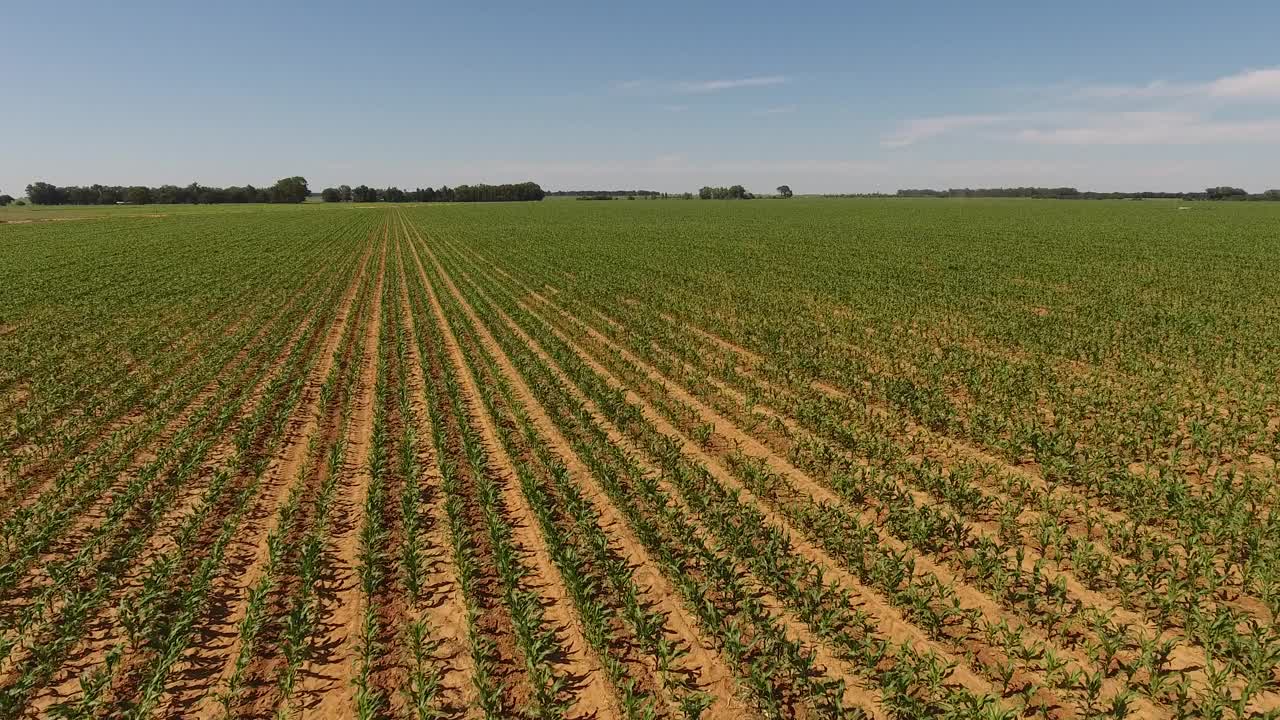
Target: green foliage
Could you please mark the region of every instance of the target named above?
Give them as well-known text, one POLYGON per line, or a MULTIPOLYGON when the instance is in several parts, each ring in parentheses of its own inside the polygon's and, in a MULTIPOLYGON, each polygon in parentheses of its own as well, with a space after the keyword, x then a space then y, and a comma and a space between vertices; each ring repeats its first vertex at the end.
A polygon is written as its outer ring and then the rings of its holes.
POLYGON ((699 191, 697 196, 701 199, 750 199, 754 197, 752 194, 748 193, 742 185, 734 185, 729 187, 716 187, 704 186, 699 191))
POLYGON ((614 707, 629 718, 699 717, 727 691, 761 717, 995 718, 1053 716, 1267 717, 1280 678, 1280 493, 1277 460, 1277 206, 1263 203, 1096 202, 910 199, 838 201, 801 198, 785 203, 568 203, 361 210, 321 205, 99 213, 94 220, 0 224, 0 500, 0 594, 10 605, 0 628, 0 716, 28 715, 51 684, 79 686, 40 711, 55 717, 156 715, 207 631, 231 608, 243 609, 208 692, 225 714, 304 715, 306 664, 328 662, 336 631, 354 679, 342 689, 350 716, 454 717, 463 686, 485 717, 564 717, 579 708, 569 654, 599 665, 614 707), (83 643, 101 644, 104 662, 68 676, 83 643), (709 661, 729 670, 725 685, 710 685, 692 669, 709 661), (354 602, 349 625, 333 629, 336 599, 354 602), (304 447, 294 431, 317 421, 304 447))

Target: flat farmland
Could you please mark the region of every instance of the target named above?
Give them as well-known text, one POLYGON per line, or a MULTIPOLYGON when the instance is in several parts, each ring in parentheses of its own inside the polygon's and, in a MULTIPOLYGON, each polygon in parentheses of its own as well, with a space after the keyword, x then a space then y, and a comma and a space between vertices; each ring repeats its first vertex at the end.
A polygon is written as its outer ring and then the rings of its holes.
POLYGON ((509 718, 1262 718, 1280 714, 1280 208, 1264 203, 983 200, 797 200, 638 201, 369 206, 80 208, 74 214, 7 208, 0 222, 0 717, 509 718))

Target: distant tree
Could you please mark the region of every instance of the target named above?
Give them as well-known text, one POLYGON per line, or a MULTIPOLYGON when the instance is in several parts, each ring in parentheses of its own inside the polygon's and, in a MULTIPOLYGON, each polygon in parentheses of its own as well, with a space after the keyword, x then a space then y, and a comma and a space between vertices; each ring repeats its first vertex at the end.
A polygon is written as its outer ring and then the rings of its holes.
POLYGON ((606 195, 614 197, 622 197, 633 195, 638 198, 655 199, 668 196, 660 191, 639 189, 631 190, 624 189, 600 190, 561 190, 548 192, 544 194, 554 197, 565 197, 588 196, 596 197, 606 195))
POLYGON ((0 194, 0 207, 6 206, 14 202, 14 198, 7 194, 0 194))
POLYGON ((443 186, 438 193, 438 201, 457 202, 494 202, 517 201, 542 201, 547 193, 537 184, 532 182, 524 183, 493 185, 482 184, 474 185, 460 185, 452 189, 443 186))
POLYGON ((338 191, 340 196, 340 201, 345 202, 352 202, 352 189, 349 185, 343 184, 338 187, 338 191))
POLYGON ((321 193, 322 202, 341 202, 341 194, 339 190, 335 188, 325 188, 321 193))
POLYGON ((1263 192, 1263 199, 1270 201, 1280 201, 1280 189, 1271 189, 1263 192))
POLYGON ((73 186, 61 189, 61 202, 66 204, 79 205, 90 205, 99 204, 99 194, 93 188, 86 187, 73 186))
POLYGON ((358 203, 375 202, 377 199, 377 191, 363 184, 353 189, 352 193, 353 201, 358 203))
POLYGON ((124 188, 111 186, 95 185, 91 188, 96 192, 98 204, 116 204, 124 200, 124 188))
POLYGON ((27 186, 26 191, 27 197, 32 204, 39 205, 54 205, 61 204, 65 201, 65 197, 61 189, 46 182, 35 182, 27 186))
POLYGON ((27 201, 22 199, 19 199, 14 202, 15 206, 23 206, 27 205, 27 201))
POLYGON ((237 187, 233 186, 225 189, 222 194, 222 201, 229 203, 241 203, 256 202, 260 200, 259 193, 253 186, 237 187))
POLYGON ((311 194, 304 177, 295 176, 278 180, 270 191, 270 201, 277 203, 301 203, 311 194))
POLYGON ((177 199, 181 189, 172 185, 165 185, 154 189, 152 195, 155 203, 160 204, 173 204, 180 201, 177 199))
POLYGON ((718 200, 729 199, 752 199, 754 196, 746 191, 742 185, 734 185, 729 187, 711 187, 705 186, 700 189, 698 195, 699 199, 714 199, 718 200))
POLYGON ((1218 186, 1220 187, 1209 188, 1205 191, 1209 199, 1213 200, 1244 199, 1248 194, 1244 189, 1227 186, 1218 186))
POLYGON ((149 188, 142 186, 134 186, 127 189, 124 196, 124 200, 129 203, 138 205, 149 204, 152 202, 152 194, 149 188))
POLYGON ((793 193, 791 189, 788 185, 781 185, 777 187, 777 193, 780 197, 785 198, 793 198, 793 193))

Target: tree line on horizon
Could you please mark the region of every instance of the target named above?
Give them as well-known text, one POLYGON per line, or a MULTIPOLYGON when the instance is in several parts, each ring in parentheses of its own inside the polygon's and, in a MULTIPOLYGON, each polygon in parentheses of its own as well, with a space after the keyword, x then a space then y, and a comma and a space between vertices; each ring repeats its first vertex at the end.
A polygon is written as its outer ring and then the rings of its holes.
POLYGON ((157 187, 137 186, 112 186, 97 184, 86 186, 58 186, 45 182, 33 182, 26 187, 26 197, 32 204, 41 205, 184 204, 263 203, 301 203, 311 194, 306 179, 299 176, 280 179, 272 187, 258 188, 251 185, 220 188, 201 185, 195 182, 187 186, 165 185, 157 187))
POLYGON ((945 190, 923 189, 901 189, 891 196, 886 194, 872 193, 860 195, 864 197, 894 197, 993 198, 1086 199, 1168 199, 1191 200, 1251 200, 1280 201, 1280 190, 1274 189, 1253 195, 1240 188, 1229 186, 1207 188, 1204 192, 1109 192, 1081 191, 1072 187, 1020 187, 998 188, 954 188, 945 190))
MULTIPOLYGON (((715 199, 719 200, 728 199, 754 199, 759 196, 745 190, 744 185, 736 184, 728 187, 721 187, 705 186, 699 189, 698 194, 700 200, 715 199)), ((777 195, 771 197, 786 199, 792 198, 794 194, 789 185, 781 185, 776 188, 777 195)))
MULTIPOLYGON (((296 176, 279 180, 271 187, 257 188, 252 185, 219 188, 192 183, 188 186, 164 185, 158 187, 93 185, 85 186, 58 186, 45 182, 33 182, 26 187, 26 201, 38 205, 182 204, 259 203, 300 203, 313 195, 304 177, 296 176)), ((649 190, 563 190, 546 192, 535 182, 493 185, 483 184, 419 188, 404 190, 396 187, 372 188, 366 185, 326 188, 318 194, 324 202, 472 202, 539 201, 548 196, 584 199, 610 199, 620 197, 655 199, 677 198, 693 199, 693 193, 676 194, 649 190)), ((999 188, 901 189, 893 193, 830 193, 820 197, 901 198, 1027 198, 1050 199, 1156 199, 1254 201, 1280 201, 1280 188, 1253 194, 1234 186, 1217 186, 1198 192, 1109 192, 1081 191, 1072 187, 1015 187, 999 188)), ((727 187, 702 186, 695 197, 702 199, 752 199, 757 197, 740 184, 727 187)), ((790 198, 793 194, 789 186, 781 185, 773 197, 790 198)), ((24 202, 7 194, 0 194, 0 206, 24 202)))
POLYGON ((668 193, 652 190, 563 190, 551 191, 546 194, 552 197, 582 197, 587 196, 595 198, 606 197, 627 197, 631 196, 642 197, 670 197, 668 193))
MULTIPOLYGON (((194 182, 187 186, 165 185, 157 187, 137 186, 116 186, 97 184, 85 186, 58 186, 44 181, 34 182, 26 186, 26 200, 35 205, 195 204, 268 203, 302 203, 312 194, 305 177, 295 176, 279 180, 270 187, 258 188, 251 185, 222 188, 202 185, 194 182)), ((333 202, 343 201, 366 202, 478 202, 542 200, 546 193, 535 182, 513 184, 491 185, 482 184, 420 189, 406 191, 393 187, 377 189, 362 185, 354 189, 347 185, 326 189, 320 193, 322 200, 333 202)), ((16 201, 10 195, 0 195, 0 207, 16 201)))
POLYGON ((323 202, 355 202, 359 203, 380 202, 483 202, 542 201, 547 193, 535 182, 519 183, 493 185, 483 184, 469 185, 465 184, 450 188, 446 185, 436 190, 430 187, 405 190, 396 187, 374 188, 362 184, 354 188, 348 185, 326 188, 319 193, 323 202))

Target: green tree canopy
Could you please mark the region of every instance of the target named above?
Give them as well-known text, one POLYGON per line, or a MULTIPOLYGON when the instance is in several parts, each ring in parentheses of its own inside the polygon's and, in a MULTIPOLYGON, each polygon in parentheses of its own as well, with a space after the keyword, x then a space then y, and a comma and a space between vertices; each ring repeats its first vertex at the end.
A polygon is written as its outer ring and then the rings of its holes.
POLYGON ((295 176, 277 181, 270 191, 271 201, 281 203, 302 203, 310 194, 306 179, 300 176, 295 176))

